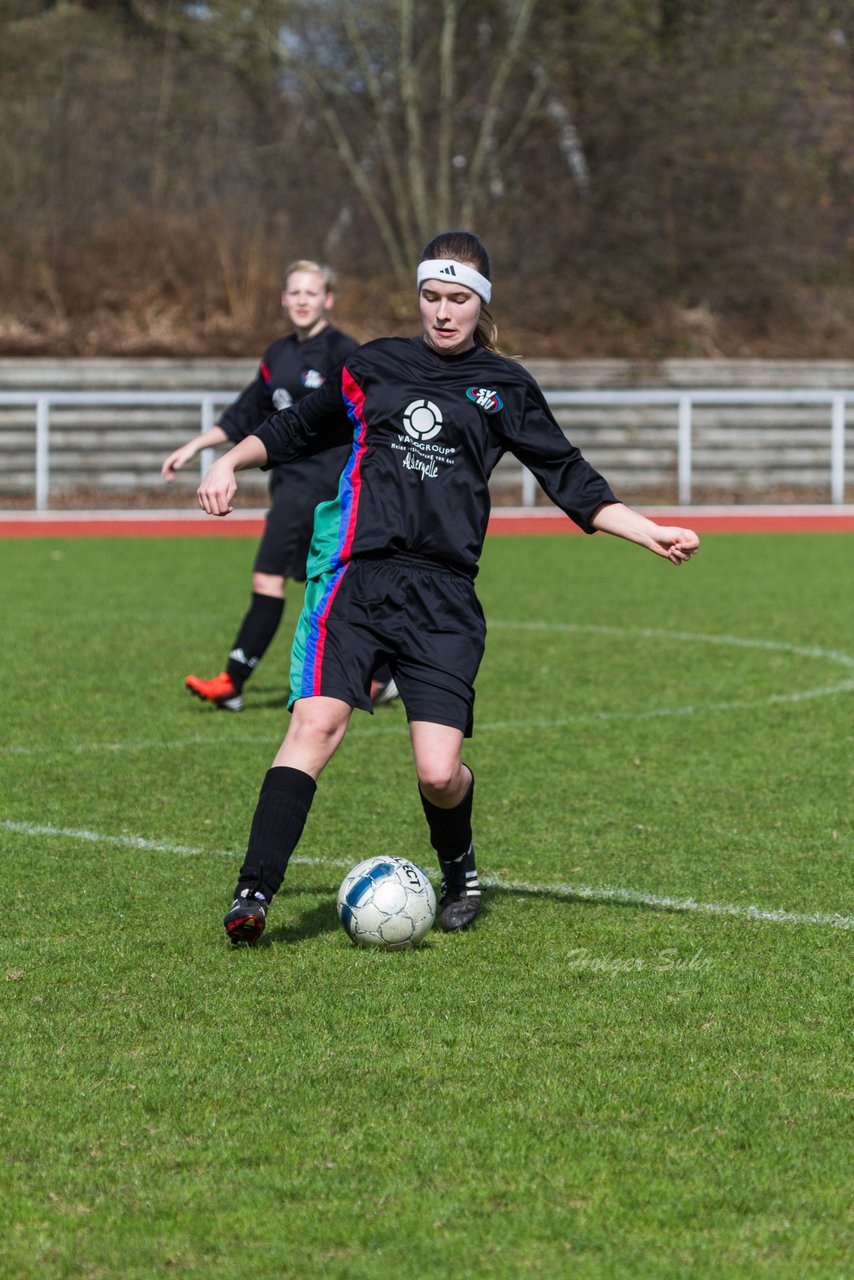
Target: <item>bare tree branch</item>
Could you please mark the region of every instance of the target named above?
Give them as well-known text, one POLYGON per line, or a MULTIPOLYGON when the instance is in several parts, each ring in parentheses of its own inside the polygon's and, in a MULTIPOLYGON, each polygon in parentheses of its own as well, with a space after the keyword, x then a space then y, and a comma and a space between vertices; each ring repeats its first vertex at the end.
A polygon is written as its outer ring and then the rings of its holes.
POLYGON ((339 156, 375 224, 395 275, 402 279, 408 275, 408 263, 405 255, 401 250, 399 237, 362 163, 358 159, 338 114, 330 104, 328 94, 324 86, 280 39, 273 44, 273 51, 280 63, 296 74, 304 89, 308 92, 319 115, 326 123, 339 156))
POLYGON ((413 213, 409 194, 401 178, 402 168, 395 148, 390 126, 391 114, 388 93, 384 92, 351 3, 344 5, 345 26, 349 40, 358 57, 373 108, 377 142, 379 146, 391 198, 391 202, 399 229, 405 255, 410 260, 414 258, 416 251, 416 235, 413 228, 413 213))
POLYGON ((338 115, 325 101, 319 104, 321 114, 329 129, 339 155, 375 224, 389 258, 389 262, 395 274, 402 280, 408 278, 411 270, 411 264, 402 251, 399 239, 373 184, 354 151, 338 115))
POLYGON ((519 145, 522 139, 535 118, 538 111, 542 104, 546 90, 545 83, 541 83, 538 78, 518 115, 515 123, 507 136, 498 149, 498 158, 503 159, 512 155, 519 145))
POLYGON ((464 224, 468 225, 473 222, 476 209, 482 197, 483 178, 487 159, 493 142, 507 80, 523 46, 524 37, 537 0, 521 0, 502 55, 498 61, 491 82, 469 171, 467 188, 462 207, 464 224))
POLYGON ((439 43, 439 118, 437 148, 437 220, 440 226, 448 227, 451 217, 451 184, 454 118, 455 114, 455 61, 456 27, 459 7, 458 0, 443 0, 443 17, 439 43))
POLYGON ((415 222, 421 240, 427 239, 432 225, 428 201, 424 159, 422 123, 418 91, 418 79, 414 57, 414 0, 399 0, 400 24, 400 88, 407 138, 407 164, 415 222))
POLYGON ((576 128, 569 110, 558 94, 542 61, 538 60, 535 66, 536 85, 541 88, 549 117, 556 126, 558 133, 558 146, 563 156, 581 194, 586 196, 589 192, 590 184, 589 170, 581 138, 576 128))

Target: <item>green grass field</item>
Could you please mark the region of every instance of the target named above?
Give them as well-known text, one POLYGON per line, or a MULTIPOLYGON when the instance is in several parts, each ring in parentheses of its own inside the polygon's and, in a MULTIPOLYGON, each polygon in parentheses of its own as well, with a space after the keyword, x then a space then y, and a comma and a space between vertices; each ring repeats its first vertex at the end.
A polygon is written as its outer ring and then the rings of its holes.
POLYGON ((283 630, 250 685, 241 715, 219 713, 184 694, 183 674, 218 672, 248 599, 253 543, 242 540, 44 540, 3 542, 0 856, 3 870, 0 1126, 0 1254, 8 1277, 210 1277, 387 1278, 841 1277, 850 1275, 851 1028, 850 1015, 854 603, 850 536, 707 536, 698 559, 678 570, 616 539, 495 539, 488 543, 478 587, 491 625, 468 758, 477 775, 476 844, 490 888, 479 923, 466 935, 433 934, 414 952, 357 951, 337 924, 334 894, 349 865, 375 853, 403 853, 433 871, 400 704, 355 721, 322 781, 303 841, 258 949, 229 949, 221 926, 261 780, 283 733, 288 645, 300 594, 293 591, 283 630))

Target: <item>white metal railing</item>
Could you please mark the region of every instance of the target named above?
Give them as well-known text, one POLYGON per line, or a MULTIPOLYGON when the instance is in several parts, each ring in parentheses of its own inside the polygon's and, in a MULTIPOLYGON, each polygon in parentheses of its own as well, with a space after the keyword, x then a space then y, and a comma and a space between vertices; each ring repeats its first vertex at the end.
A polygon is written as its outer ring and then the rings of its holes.
MULTIPOLYGON (((576 406, 639 406, 672 405, 677 409, 677 468, 679 505, 688 505, 692 499, 693 473, 693 412, 695 406, 774 405, 827 405, 830 409, 830 502, 842 505, 845 495, 845 460, 846 404, 854 399, 854 388, 826 390, 801 389, 781 390, 658 389, 612 390, 554 390, 544 392, 552 409, 576 406)), ((50 487, 50 415, 52 407, 143 406, 198 407, 201 433, 207 431, 215 422, 214 406, 229 404, 237 392, 151 392, 79 392, 52 390, 38 392, 0 392, 0 406, 35 406, 35 510, 47 510, 50 487)), ((532 474, 524 468, 522 483, 522 505, 534 506, 537 483, 532 474)), ((207 449, 199 457, 201 474, 209 467, 214 450, 207 449)))
MULTIPOLYGON (((677 405, 677 455, 678 499, 679 505, 688 505, 692 499, 693 463, 693 409, 695 405, 714 406, 739 405, 829 405, 831 410, 830 433, 830 481, 831 503, 843 504, 845 491, 845 436, 846 402, 854 399, 854 388, 841 390, 781 390, 653 389, 616 391, 594 391, 576 390, 547 392, 547 398, 551 408, 584 405, 590 406, 677 405)), ((527 471, 523 480, 523 505, 533 505, 537 481, 527 471)))
MULTIPOLYGON (((38 393, 22 392, 0 392, 0 406, 16 406, 35 405, 36 414, 35 469, 35 505, 37 511, 47 511, 50 482, 50 411, 52 407, 152 406, 169 407, 198 407, 200 415, 200 432, 207 432, 215 423, 214 409, 216 405, 227 405, 233 401, 238 392, 85 392, 47 391, 38 393)), ((200 469, 202 476, 210 466, 215 450, 206 448, 200 455, 200 469)))

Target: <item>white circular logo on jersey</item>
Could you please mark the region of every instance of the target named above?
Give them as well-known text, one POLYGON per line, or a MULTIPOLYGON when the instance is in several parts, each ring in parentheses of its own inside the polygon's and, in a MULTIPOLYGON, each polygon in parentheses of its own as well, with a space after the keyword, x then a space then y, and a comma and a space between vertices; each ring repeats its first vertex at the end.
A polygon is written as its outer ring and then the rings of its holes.
POLYGON ((289 392, 284 388, 277 388, 273 394, 273 402, 275 410, 279 411, 292 405, 293 401, 289 392))
POLYGON ((403 423, 406 433, 412 438, 419 441, 425 441, 434 438, 442 430, 443 418, 440 409, 432 402, 426 399, 420 399, 411 402, 406 408, 403 415, 403 423))

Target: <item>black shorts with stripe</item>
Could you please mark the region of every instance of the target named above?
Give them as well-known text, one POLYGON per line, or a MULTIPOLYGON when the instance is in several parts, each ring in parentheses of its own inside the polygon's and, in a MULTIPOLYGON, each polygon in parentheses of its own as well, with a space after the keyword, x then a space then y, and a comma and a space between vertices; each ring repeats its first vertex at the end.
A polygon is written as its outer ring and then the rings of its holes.
POLYGON ((355 707, 371 711, 370 689, 372 673, 382 664, 388 662, 410 721, 424 721, 452 726, 470 737, 472 731, 475 678, 485 649, 486 623, 470 577, 406 554, 392 557, 354 559, 307 584, 304 607, 297 626, 292 653, 290 706, 304 696, 326 696, 340 699, 355 707))

